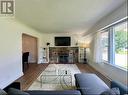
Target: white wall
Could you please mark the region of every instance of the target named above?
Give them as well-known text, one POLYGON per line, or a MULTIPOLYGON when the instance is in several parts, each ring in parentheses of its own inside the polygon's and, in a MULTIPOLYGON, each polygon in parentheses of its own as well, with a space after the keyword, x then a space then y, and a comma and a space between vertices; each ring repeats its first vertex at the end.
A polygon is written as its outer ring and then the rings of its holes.
MULTIPOLYGON (((10 19, 11 18, 6 18, 0 17, 0 88, 2 89, 18 78, 23 75, 22 70, 22 33, 26 33, 36 37, 38 38, 38 46, 41 47, 42 43, 42 34, 30 28, 29 28, 26 26, 20 23, 12 18, 10 19)), ((40 57, 40 52, 39 55, 40 57)))
POLYGON ((127 13, 126 15, 126 5, 127 7, 126 3, 124 4, 116 10, 111 13, 110 14, 106 16, 98 22, 96 24, 88 33, 89 33, 89 32, 94 33, 94 34, 90 35, 93 36, 90 38, 93 38, 91 42, 90 49, 88 49, 87 53, 87 57, 89 61, 89 64, 97 70, 109 77, 113 80, 116 80, 122 82, 123 84, 127 84, 127 72, 123 70, 113 66, 109 64, 97 64, 92 61, 93 57, 92 54, 93 56, 94 41, 95 34, 95 32, 96 32, 100 29, 119 20, 125 17, 126 17, 127 13))

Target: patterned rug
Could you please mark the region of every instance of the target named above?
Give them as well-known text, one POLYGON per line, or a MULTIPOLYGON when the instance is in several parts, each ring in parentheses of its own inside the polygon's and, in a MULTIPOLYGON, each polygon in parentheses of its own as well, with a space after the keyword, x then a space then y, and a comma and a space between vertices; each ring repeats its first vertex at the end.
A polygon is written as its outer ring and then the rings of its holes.
POLYGON ((29 88, 28 90, 66 90, 75 89, 76 85, 75 87, 75 81, 74 74, 79 73, 80 73, 80 71, 76 65, 74 64, 49 64, 48 66, 33 83, 29 88))

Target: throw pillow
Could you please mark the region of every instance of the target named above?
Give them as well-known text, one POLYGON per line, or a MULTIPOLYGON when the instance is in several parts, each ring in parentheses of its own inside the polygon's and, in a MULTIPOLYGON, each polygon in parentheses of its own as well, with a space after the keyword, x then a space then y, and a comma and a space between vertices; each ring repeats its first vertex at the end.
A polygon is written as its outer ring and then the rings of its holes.
POLYGON ((13 88, 9 88, 8 93, 8 95, 30 95, 30 94, 17 89, 13 88))
POLYGON ((100 94, 103 95, 120 95, 120 91, 119 88, 112 88, 112 89, 105 91, 102 93, 100 94))
POLYGON ((0 95, 7 95, 7 94, 4 90, 0 89, 0 95))
POLYGON ((120 95, 120 91, 119 88, 115 87, 111 89, 116 95, 120 95))

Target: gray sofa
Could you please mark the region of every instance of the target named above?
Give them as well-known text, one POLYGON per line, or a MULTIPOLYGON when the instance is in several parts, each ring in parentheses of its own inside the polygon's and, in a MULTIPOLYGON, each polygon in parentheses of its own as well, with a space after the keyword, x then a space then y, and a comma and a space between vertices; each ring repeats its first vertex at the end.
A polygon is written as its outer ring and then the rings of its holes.
POLYGON ((109 90, 109 88, 99 77, 94 74, 90 74, 84 73, 82 74, 75 74, 76 83, 77 87, 80 91, 82 94, 83 95, 90 94, 91 95, 95 94, 99 95, 103 92, 109 90))
MULTIPOLYGON (((4 90, 8 92, 8 95, 114 95, 112 94, 111 94, 105 91, 110 91, 110 89, 114 87, 119 88, 120 92, 121 95, 128 94, 128 91, 127 86, 125 86, 122 84, 118 82, 112 81, 111 84, 111 88, 108 87, 99 77, 94 74, 88 73, 81 73, 73 75, 75 76, 77 89, 75 90, 70 90, 54 91, 36 91, 38 90, 34 91, 35 90, 30 91, 30 90, 22 92, 22 91, 16 89, 12 89, 15 88, 20 88, 20 84, 18 83, 16 83, 7 87, 7 88, 4 90), (12 87, 14 87, 10 89, 8 88, 12 87)), ((0 94, 1 95, 7 95, 5 94, 0 94)), ((115 95, 117 94, 113 94, 115 95)))
POLYGON ((61 91, 25 91, 31 95, 81 95, 80 91, 78 90, 65 90, 61 91))
POLYGON ((128 90, 127 86, 124 85, 120 83, 115 81, 111 81, 111 88, 108 87, 97 75, 88 73, 81 73, 79 74, 75 74, 76 84, 78 90, 80 90, 81 94, 84 95, 119 95, 119 94, 121 95, 128 94, 128 90), (117 88, 119 89, 115 91, 115 92, 111 90, 113 88, 117 88))

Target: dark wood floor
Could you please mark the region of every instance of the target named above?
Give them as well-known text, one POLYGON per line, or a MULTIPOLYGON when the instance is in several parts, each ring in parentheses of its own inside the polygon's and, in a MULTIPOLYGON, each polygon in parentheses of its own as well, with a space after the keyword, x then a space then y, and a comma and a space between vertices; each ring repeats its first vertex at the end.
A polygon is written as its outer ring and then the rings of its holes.
POLYGON ((29 63, 29 68, 28 69, 24 74, 22 77, 17 80, 16 81, 16 82, 20 82, 21 84, 21 90, 27 90, 30 86, 37 78, 41 73, 48 65, 49 64, 37 64, 31 63, 30 65, 29 63))
MULTIPOLYGON (((25 72, 23 76, 17 80, 16 81, 16 82, 20 82, 21 84, 21 89, 23 90, 27 90, 30 86, 37 78, 41 73, 44 69, 45 71, 45 68, 49 65, 47 64, 29 64, 29 69, 25 72)), ((78 63, 76 64, 82 73, 94 73, 98 75, 108 86, 110 86, 110 82, 111 80, 97 71, 93 68, 87 64, 84 64, 78 63)))

